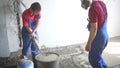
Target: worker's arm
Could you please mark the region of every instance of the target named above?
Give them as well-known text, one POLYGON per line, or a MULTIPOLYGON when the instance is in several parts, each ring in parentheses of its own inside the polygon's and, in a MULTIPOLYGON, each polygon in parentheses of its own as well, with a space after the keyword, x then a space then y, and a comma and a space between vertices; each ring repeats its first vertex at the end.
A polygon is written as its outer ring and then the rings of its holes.
POLYGON ((40 19, 38 19, 37 18, 35 27, 32 31, 32 33, 36 32, 40 24, 40 19))
POLYGON ((25 26, 27 30, 29 33, 30 35, 32 33, 32 29, 28 26, 25 26))
POLYGON ((38 28, 40 23, 38 19, 36 22, 35 28, 32 30, 29 26, 25 26, 31 37, 35 36, 34 35, 34 31, 35 33, 38 28))
POLYGON ((91 49, 91 45, 93 41, 95 38, 97 32, 98 24, 99 23, 90 23, 90 32, 88 41, 86 47, 86 51, 90 51, 91 49))
POLYGON ((28 19, 29 17, 24 13, 22 14, 23 26, 25 26, 25 27, 29 33, 30 35, 32 32, 32 30, 29 26, 28 19))
POLYGON ((38 24, 36 24, 34 29, 32 29, 29 27, 28 20, 28 16, 23 13, 22 17, 23 21, 23 26, 25 26, 31 37, 35 34, 34 33, 37 29, 39 25, 39 19, 36 19, 36 23, 38 24))

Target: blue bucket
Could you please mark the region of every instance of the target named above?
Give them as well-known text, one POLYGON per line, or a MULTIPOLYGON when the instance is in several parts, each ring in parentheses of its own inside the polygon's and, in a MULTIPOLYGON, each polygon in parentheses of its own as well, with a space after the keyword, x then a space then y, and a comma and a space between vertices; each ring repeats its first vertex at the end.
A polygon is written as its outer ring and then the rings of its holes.
POLYGON ((19 68, 34 68, 34 63, 30 60, 24 59, 20 59, 19 61, 18 59, 17 66, 19 68))

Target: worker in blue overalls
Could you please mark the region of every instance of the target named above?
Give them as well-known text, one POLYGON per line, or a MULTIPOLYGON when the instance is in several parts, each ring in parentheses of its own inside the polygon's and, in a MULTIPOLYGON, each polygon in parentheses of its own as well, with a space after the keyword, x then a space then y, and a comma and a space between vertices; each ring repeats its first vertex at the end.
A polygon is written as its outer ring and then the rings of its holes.
POLYGON ((22 15, 23 25, 22 29, 22 33, 23 45, 22 54, 24 57, 25 58, 29 58, 29 57, 32 51, 33 57, 34 57, 40 53, 40 52, 34 45, 32 39, 34 37, 38 38, 37 30, 40 24, 40 19, 41 15, 40 17, 41 5, 37 2, 33 2, 35 3, 32 3, 31 7, 25 10, 22 15))
POLYGON ((104 50, 107 45, 108 41, 107 25, 107 11, 106 6, 102 1, 96 0, 91 0, 93 1, 87 0, 81 0, 82 4, 82 7, 86 9, 90 6, 89 11, 89 18, 88 22, 89 21, 88 25, 88 29, 90 32, 89 38, 85 49, 89 52, 89 61, 92 67, 95 68, 107 68, 107 66, 102 57, 103 50, 104 50))

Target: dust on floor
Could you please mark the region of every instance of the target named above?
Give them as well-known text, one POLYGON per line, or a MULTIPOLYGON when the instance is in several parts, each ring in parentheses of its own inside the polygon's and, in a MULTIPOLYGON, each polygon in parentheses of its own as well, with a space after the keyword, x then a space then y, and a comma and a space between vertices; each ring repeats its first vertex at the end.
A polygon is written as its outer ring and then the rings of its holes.
MULTIPOLYGON (((85 45, 74 45, 70 46, 61 47, 51 48, 43 49, 40 51, 44 53, 45 52, 52 52, 56 53, 60 55, 60 68, 92 68, 89 63, 88 60, 88 56, 87 52, 84 51, 83 46, 85 45)), ((12 65, 13 63, 16 64, 16 61, 15 61, 14 57, 22 53, 21 52, 21 51, 17 52, 11 54, 11 58, 13 58, 14 60, 13 62, 12 65)), ((117 66, 112 66, 109 68, 120 68, 120 65, 115 65, 117 66)), ((7 64, 4 63, 3 65, 5 66, 7 64)), ((10 61, 9 61, 10 63, 12 62, 10 61)), ((8 62, 7 65, 9 65, 8 62)))

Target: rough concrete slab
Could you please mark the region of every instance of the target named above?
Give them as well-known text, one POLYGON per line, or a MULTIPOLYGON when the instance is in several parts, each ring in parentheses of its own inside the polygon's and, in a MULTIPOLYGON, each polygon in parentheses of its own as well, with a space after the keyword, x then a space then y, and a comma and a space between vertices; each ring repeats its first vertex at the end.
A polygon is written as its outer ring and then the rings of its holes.
MULTIPOLYGON (((51 52, 58 53, 60 56, 60 68, 92 68, 89 63, 88 60, 88 56, 87 52, 84 51, 80 45, 75 45, 71 46, 63 47, 53 48, 49 48, 43 49, 40 51, 44 53, 45 52, 51 52)), ((10 59, 11 57, 11 59, 20 54, 21 54, 21 51, 13 53, 12 52, 10 59)), ((120 65, 114 65, 116 66, 112 66, 109 68, 120 68, 120 65)), ((13 62, 15 62, 16 65, 15 58, 13 62)))

